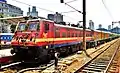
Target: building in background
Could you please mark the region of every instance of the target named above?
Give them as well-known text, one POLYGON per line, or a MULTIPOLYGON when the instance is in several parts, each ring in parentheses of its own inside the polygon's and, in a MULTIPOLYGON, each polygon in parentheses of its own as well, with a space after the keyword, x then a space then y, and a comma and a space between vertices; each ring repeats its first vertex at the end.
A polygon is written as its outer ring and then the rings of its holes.
POLYGON ((57 23, 65 22, 63 20, 63 15, 57 12, 55 13, 57 14, 48 14, 47 18, 50 20, 52 20, 56 22, 57 23))
MULTIPOLYGON (((8 4, 6 0, 0 0, 0 18, 9 17, 23 16, 23 10, 22 12, 21 8, 15 6, 10 4, 8 4)), ((8 23, 5 21, 0 21, 0 32, 10 32, 10 27, 9 23, 8 23)))
POLYGON ((100 24, 98 29, 95 30, 97 30, 109 32, 120 34, 120 28, 118 26, 113 28, 112 30, 111 25, 108 26, 108 30, 104 28, 100 27, 102 26, 100 24))
POLYGON ((118 26, 110 30, 110 32, 120 34, 120 28, 118 26))
POLYGON ((108 25, 108 30, 111 30, 111 25, 108 25))
POLYGON ((36 6, 33 6, 32 8, 32 12, 29 6, 28 10, 27 15, 27 16, 38 17, 38 11, 36 10, 36 6))
POLYGON ((0 15, 3 15, 3 17, 10 17, 23 16, 23 10, 22 12, 21 8, 15 6, 10 4, 8 4, 6 0, 0 0, 0 15))
POLYGON ((101 29, 102 28, 102 24, 99 24, 98 27, 98 29, 101 29))
POLYGON ((95 30, 105 31, 108 32, 108 30, 104 28, 102 28, 102 24, 99 24, 98 27, 99 28, 95 30))
POLYGON ((89 29, 95 30, 94 29, 94 22, 91 20, 89 20, 89 29))
POLYGON ((98 28, 97 30, 109 32, 107 29, 103 28, 98 28))

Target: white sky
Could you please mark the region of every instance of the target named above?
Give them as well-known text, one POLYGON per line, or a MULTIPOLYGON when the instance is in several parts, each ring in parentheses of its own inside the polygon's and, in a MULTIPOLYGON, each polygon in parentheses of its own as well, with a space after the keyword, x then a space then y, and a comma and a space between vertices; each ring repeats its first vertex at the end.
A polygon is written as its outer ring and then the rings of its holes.
MULTIPOLYGON (((104 1, 106 5, 113 17, 113 18, 109 15, 108 11, 107 11, 102 3, 102 0, 86 0, 87 4, 86 3, 87 7, 86 5, 87 9, 86 7, 87 10, 86 12, 87 14, 87 25, 88 27, 88 22, 89 20, 93 20, 95 24, 95 28, 98 28, 98 25, 101 24, 102 24, 102 27, 107 28, 109 27, 107 26, 112 24, 112 21, 118 21, 120 18, 120 8, 119 10, 120 4, 120 0, 104 0, 104 1)), ((61 5, 60 0, 16 0, 22 2, 35 6, 42 8, 43 8, 56 12, 61 12, 72 11, 70 10, 74 11, 73 9, 64 4, 62 4, 61 5)), ((81 21, 82 19, 82 14, 80 14, 77 12, 71 12, 73 13, 63 14, 67 16, 63 18, 65 19, 64 20, 68 22, 78 23, 77 22, 77 21, 81 21)), ((16 2, 13 0, 7 0, 7 3, 20 7, 24 12, 24 15, 26 15, 28 10, 28 7, 30 6, 16 2)), ((79 10, 82 11, 82 0, 77 0, 77 1, 70 3, 69 4, 79 10)), ((37 9, 38 13, 39 11, 39 16, 47 17, 47 14, 52 13, 54 12, 50 12, 42 10, 38 8, 37 9)), ((67 2, 72 0, 63 0, 66 2, 67 2)), ((119 26, 119 24, 115 24, 114 27, 117 26, 119 26)))

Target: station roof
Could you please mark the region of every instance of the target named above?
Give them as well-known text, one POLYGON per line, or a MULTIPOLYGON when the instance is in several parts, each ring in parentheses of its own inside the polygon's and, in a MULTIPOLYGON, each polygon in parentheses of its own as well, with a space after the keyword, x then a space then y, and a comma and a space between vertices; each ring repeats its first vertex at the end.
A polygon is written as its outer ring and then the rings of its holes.
POLYGON ((36 17, 24 16, 19 16, 17 17, 12 17, 0 18, 0 22, 2 20, 8 22, 6 23, 17 24, 18 22, 25 21, 31 19, 39 19, 37 18, 43 19, 47 19, 43 17, 36 17))
POLYGON ((19 16, 17 17, 12 17, 0 18, 0 22, 2 20, 8 22, 6 23, 16 24, 21 21, 29 20, 27 19, 30 17, 26 16, 19 16))

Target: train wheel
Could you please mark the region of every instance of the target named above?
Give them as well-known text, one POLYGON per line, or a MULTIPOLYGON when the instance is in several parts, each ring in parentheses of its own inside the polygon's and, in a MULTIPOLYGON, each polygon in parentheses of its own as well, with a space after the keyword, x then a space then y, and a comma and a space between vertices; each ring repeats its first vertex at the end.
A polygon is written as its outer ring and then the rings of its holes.
POLYGON ((80 44, 77 44, 77 51, 81 50, 80 49, 80 44))
POLYGON ((54 59, 54 50, 52 49, 50 50, 48 50, 48 59, 51 60, 49 59, 54 59))
POLYGON ((69 46, 69 52, 71 55, 72 51, 72 46, 69 46))
POLYGON ((66 55, 69 55, 70 52, 69 48, 71 47, 67 46, 66 49, 66 53, 65 51, 66 55))
POLYGON ((74 47, 75 46, 71 45, 71 53, 75 52, 74 51, 74 47))
POLYGON ((37 48, 36 50, 36 54, 35 54, 37 58, 36 62, 37 61, 39 63, 47 63, 48 61, 48 53, 46 49, 41 48, 37 48))

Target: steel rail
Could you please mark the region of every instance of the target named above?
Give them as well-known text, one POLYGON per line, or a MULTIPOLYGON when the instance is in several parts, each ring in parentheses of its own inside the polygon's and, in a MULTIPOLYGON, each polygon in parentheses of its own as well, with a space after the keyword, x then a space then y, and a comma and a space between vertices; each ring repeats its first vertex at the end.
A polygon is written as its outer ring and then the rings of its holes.
POLYGON ((14 63, 13 63, 6 65, 0 67, 0 69, 2 69, 9 68, 9 67, 17 65, 23 63, 21 62, 16 62, 14 63))
POLYGON ((119 41, 117 39, 116 41, 110 44, 106 49, 101 52, 95 57, 89 61, 89 62, 84 65, 78 70, 76 72, 82 71, 80 70, 86 66, 86 65, 91 63, 93 61, 104 52, 113 45, 117 42, 119 41))
POLYGON ((38 67, 33 68, 29 68, 23 69, 18 71, 17 73, 21 73, 32 70, 44 70, 49 67, 53 65, 54 65, 54 61, 49 64, 41 65, 38 67))
POLYGON ((116 49, 110 60, 110 61, 107 67, 106 68, 105 72, 103 73, 107 73, 108 69, 109 69, 110 65, 114 59, 115 56, 117 52, 120 47, 120 44, 116 49))

